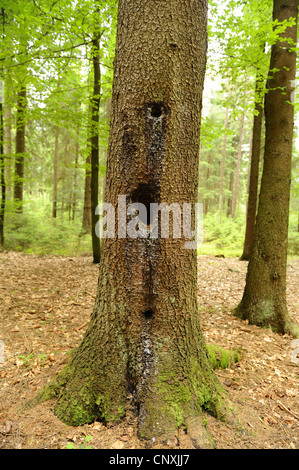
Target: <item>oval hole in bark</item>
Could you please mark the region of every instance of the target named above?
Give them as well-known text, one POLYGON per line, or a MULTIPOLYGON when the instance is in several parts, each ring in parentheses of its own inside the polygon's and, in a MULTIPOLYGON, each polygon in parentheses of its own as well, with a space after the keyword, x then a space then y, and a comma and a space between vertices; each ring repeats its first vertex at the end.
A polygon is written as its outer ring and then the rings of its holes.
POLYGON ((162 108, 161 104, 157 103, 155 103, 151 105, 151 116, 155 118, 157 118, 161 117, 162 113, 162 108))
POLYGON ((149 309, 150 310, 147 310, 144 312, 143 313, 144 318, 146 319, 150 319, 152 318, 154 314, 153 310, 149 309))
POLYGON ((132 203, 140 203, 144 205, 146 209, 146 217, 143 217, 142 213, 139 216, 140 221, 144 224, 149 226, 152 222, 152 220, 150 208, 150 204, 154 203, 155 201, 154 192, 152 188, 147 184, 140 184, 136 190, 132 193, 131 197, 132 203))

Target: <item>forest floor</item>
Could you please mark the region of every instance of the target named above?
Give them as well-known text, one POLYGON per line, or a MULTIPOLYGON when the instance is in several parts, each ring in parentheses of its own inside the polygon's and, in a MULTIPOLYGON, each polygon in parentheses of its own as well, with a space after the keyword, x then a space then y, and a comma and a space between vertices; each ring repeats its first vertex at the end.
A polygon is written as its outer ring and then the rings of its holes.
MULTIPOLYGON (((23 406, 41 390, 43 386, 53 379, 68 361, 70 351, 80 344, 92 311, 97 285, 98 267, 92 264, 91 256, 67 258, 51 256, 45 257, 1 252, 0 257, 0 300, 1 308, 0 339, 4 342, 5 362, 0 360, 0 449, 57 449, 90 447, 96 449, 146 449, 146 444, 137 437, 137 419, 129 404, 126 416, 120 424, 106 427, 99 422, 79 427, 68 427, 53 415, 54 401, 44 403, 34 408, 24 410, 23 406)), ((243 348, 242 360, 228 369, 214 371, 238 408, 244 427, 242 431, 229 424, 222 423, 207 414, 207 424, 218 449, 299 449, 299 365, 292 357, 295 353, 292 343, 293 337, 275 334, 271 330, 249 325, 231 315, 231 311, 241 299, 244 287, 247 264, 234 258, 223 259, 210 256, 199 256, 198 261, 198 295, 204 335, 207 343, 214 343, 224 348, 243 348)), ((295 321, 299 324, 299 259, 288 261, 288 285, 287 294, 289 310, 295 321)), ((183 429, 178 432, 177 446, 172 444, 172 449, 192 449, 192 445, 183 429)))

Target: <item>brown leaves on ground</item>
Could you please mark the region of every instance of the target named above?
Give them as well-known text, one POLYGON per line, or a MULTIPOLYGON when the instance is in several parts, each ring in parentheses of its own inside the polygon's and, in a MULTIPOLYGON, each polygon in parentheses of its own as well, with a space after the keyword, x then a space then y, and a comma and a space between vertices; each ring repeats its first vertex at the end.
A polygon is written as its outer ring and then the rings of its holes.
MULTIPOLYGON (((106 427, 98 422, 76 428, 65 425, 53 415, 53 401, 25 411, 21 407, 59 372, 69 359, 71 350, 80 344, 93 308, 97 285, 98 269, 87 256, 69 258, 28 256, 17 253, 0 253, 0 294, 1 310, 0 339, 4 342, 5 362, 0 362, 0 448, 57 448, 142 449, 146 444, 137 438, 137 419, 129 398, 126 418, 118 425, 106 427)), ((250 325, 232 316, 231 311, 241 299, 244 287, 247 264, 236 259, 226 259, 200 255, 198 262, 198 296, 203 330, 207 343, 214 343, 222 347, 233 349, 241 348, 244 354, 241 362, 226 370, 215 371, 221 382, 238 408, 244 428, 237 430, 235 426, 223 423, 209 416, 205 416, 208 427, 218 448, 299 448, 299 365, 294 362, 294 345, 292 337, 278 335, 269 330, 250 325)), ((299 260, 291 260, 288 265, 288 288, 287 293, 289 310, 295 321, 299 323, 298 277, 299 271, 299 260)), ((184 430, 179 429, 177 445, 171 443, 168 447, 185 449, 193 447, 184 430)))

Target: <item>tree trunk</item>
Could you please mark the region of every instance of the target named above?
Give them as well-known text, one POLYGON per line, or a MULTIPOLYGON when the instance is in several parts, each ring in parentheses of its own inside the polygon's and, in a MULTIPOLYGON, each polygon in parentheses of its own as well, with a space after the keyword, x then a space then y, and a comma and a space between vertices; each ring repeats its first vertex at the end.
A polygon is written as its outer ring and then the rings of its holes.
POLYGON ((256 82, 256 94, 255 111, 253 127, 250 170, 247 208, 246 227, 245 238, 242 256, 239 259, 248 261, 250 256, 253 239, 253 235, 254 231, 256 214, 258 195, 258 186, 259 168, 261 144, 262 123, 263 117, 263 108, 259 100, 259 94, 261 78, 258 74, 256 82))
POLYGON ((1 192, 0 215, 0 248, 4 246, 4 221, 5 213, 6 195, 5 172, 5 160, 3 144, 4 138, 4 133, 3 110, 3 105, 0 100, 0 176, 1 192))
POLYGON ((82 230, 87 233, 91 233, 91 154, 89 151, 86 160, 85 179, 84 198, 83 217, 82 226, 82 230))
POLYGON ((53 185, 53 204, 52 217, 55 218, 57 217, 57 194, 58 174, 58 161, 59 141, 59 126, 55 125, 55 138, 54 159, 54 164, 53 185))
POLYGON ((295 18, 296 24, 286 29, 276 44, 272 46, 270 68, 267 85, 268 91, 265 97, 265 120, 266 130, 264 163, 253 244, 248 267, 245 289, 242 300, 235 312, 240 318, 248 319, 250 323, 271 328, 280 333, 296 331, 291 324, 286 301, 286 272, 291 168, 294 118, 294 107, 291 103, 294 81, 296 73, 296 52, 291 49, 289 38, 296 44, 297 34, 298 0, 274 0, 273 19, 282 22, 291 18, 295 18))
POLYGON ((239 184, 240 170, 242 158, 242 149, 244 138, 245 121, 246 111, 246 97, 247 89, 246 91, 247 83, 247 75, 245 78, 244 102, 244 110, 241 119, 240 133, 238 149, 237 164, 235 183, 234 192, 233 191, 232 210, 232 217, 234 220, 236 211, 238 196, 239 188, 239 184))
POLYGON ((24 171, 24 164, 25 142, 25 125, 26 101, 26 87, 22 86, 18 94, 17 108, 16 127, 16 146, 15 165, 14 188, 14 198, 16 205, 16 209, 19 213, 23 211, 23 193, 24 171))
POLYGON ((234 169, 231 169, 229 183, 229 188, 230 194, 227 201, 227 216, 231 216, 232 214, 232 199, 234 184, 234 169))
POLYGON ((8 104, 4 104, 3 109, 4 107, 4 138, 3 149, 6 161, 5 167, 6 173, 5 171, 6 182, 7 196, 11 198, 12 186, 12 176, 13 172, 12 165, 12 107, 8 104))
POLYGON ((206 189, 208 193, 208 195, 205 199, 204 197, 204 208, 203 206, 204 215, 207 215, 209 211, 209 205, 210 199, 209 195, 210 183, 209 179, 210 179, 211 164, 212 158, 212 148, 209 152, 208 157, 208 163, 206 175, 206 189))
MULTIPOLYGON (((227 135, 228 126, 229 114, 229 106, 228 103, 226 107, 225 122, 224 132, 223 143, 222 155, 221 166, 220 180, 219 199, 219 226, 221 223, 222 214, 223 198, 223 191, 224 179, 225 161, 226 157, 227 135)), ((229 101, 230 95, 230 86, 229 88, 227 97, 227 101, 229 101)))
MULTIPOLYGON (((198 154, 202 95, 206 58, 206 36, 207 2, 172 1, 170 7, 168 2, 133 0, 120 0, 113 89, 111 126, 108 152, 105 201, 116 208, 116 237, 103 239, 97 296, 91 320, 83 340, 69 364, 42 394, 41 400, 59 394, 54 413, 67 424, 76 425, 89 423, 98 418, 106 422, 119 420, 124 414, 130 393, 139 415, 139 437, 150 439, 160 436, 172 436, 180 425, 185 424, 195 446, 212 446, 203 429, 201 410, 206 410, 219 417, 225 408, 220 397, 224 397, 211 365, 201 330, 197 300, 197 254, 195 249, 185 249, 186 237, 176 238, 171 233, 170 237, 146 238, 125 236, 126 224, 122 223, 122 201, 119 196, 126 195, 127 204, 138 201, 148 207, 150 203, 192 203, 193 207, 197 199, 198 181, 198 154)), ((140 227, 146 228, 145 222, 139 222, 140 227)))
POLYGON ((79 150, 79 125, 77 128, 76 136, 75 157, 74 177, 73 182, 72 203, 72 221, 76 220, 75 219, 77 206, 77 174, 78 170, 79 150))
POLYGON ((92 55, 93 53, 93 63, 94 83, 93 96, 91 102, 91 108, 92 112, 91 121, 91 210, 92 232, 93 263, 100 263, 100 240, 96 233, 96 227, 99 220, 99 216, 96 211, 98 204, 99 180, 99 128, 98 130, 99 122, 99 112, 101 96, 101 79, 99 49, 99 38, 94 38, 92 42, 93 48, 92 55))

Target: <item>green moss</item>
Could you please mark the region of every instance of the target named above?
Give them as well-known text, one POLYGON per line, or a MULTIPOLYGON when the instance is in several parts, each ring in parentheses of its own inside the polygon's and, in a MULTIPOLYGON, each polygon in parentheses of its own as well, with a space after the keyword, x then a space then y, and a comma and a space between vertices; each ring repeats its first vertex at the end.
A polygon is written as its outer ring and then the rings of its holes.
POLYGON ((192 359, 183 373, 176 374, 173 372, 168 372, 164 371, 158 376, 157 389, 161 398, 162 408, 165 414, 170 414, 174 419, 177 426, 179 427, 184 424, 186 416, 199 416, 203 410, 207 411, 217 417, 222 416, 223 399, 224 392, 218 380, 214 377, 212 368, 206 367, 197 359, 192 359))
POLYGON ((184 404, 188 403, 191 399, 192 395, 189 387, 186 383, 186 381, 179 378, 172 372, 168 373, 164 372, 159 377, 158 389, 161 394, 163 398, 164 408, 166 407, 175 420, 177 426, 179 427, 183 424, 184 420, 184 404))
POLYGON ((228 368, 233 364, 240 361, 241 355, 240 350, 236 350, 224 349, 218 346, 213 344, 208 344, 207 348, 211 361, 213 369, 224 369, 228 368))

